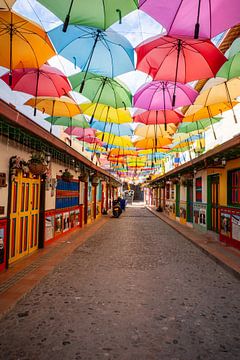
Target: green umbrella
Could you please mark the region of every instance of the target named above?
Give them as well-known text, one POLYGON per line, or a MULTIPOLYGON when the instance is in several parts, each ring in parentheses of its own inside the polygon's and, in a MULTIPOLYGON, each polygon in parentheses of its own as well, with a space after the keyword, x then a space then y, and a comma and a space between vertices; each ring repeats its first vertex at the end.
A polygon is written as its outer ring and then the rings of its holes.
POLYGON ((214 117, 210 119, 204 119, 194 122, 184 122, 179 125, 177 133, 189 133, 195 131, 205 130, 207 127, 211 126, 216 123, 220 121, 223 118, 219 117, 219 118, 214 117))
POLYGON ((138 0, 70 0, 37 0, 55 14, 64 22, 63 31, 66 32, 69 23, 72 24, 78 24, 86 26, 91 26, 105 30, 114 23, 118 21, 121 23, 122 17, 135 10, 138 8, 138 0))
POLYGON ((129 89, 118 81, 110 78, 99 75, 84 72, 80 72, 69 77, 73 90, 77 91, 81 89, 81 93, 86 97, 96 104, 100 103, 116 108, 124 108, 132 106, 132 96, 129 89), (84 82, 84 87, 82 86, 84 82))
POLYGON ((229 80, 233 78, 238 77, 240 76, 240 52, 239 52, 233 56, 227 61, 225 62, 216 75, 216 77, 221 77, 226 79, 229 80))
POLYGON ((77 115, 73 117, 48 117, 44 119, 53 125, 64 126, 68 127, 71 126, 83 128, 89 128, 90 126, 86 119, 87 118, 83 115, 77 115))

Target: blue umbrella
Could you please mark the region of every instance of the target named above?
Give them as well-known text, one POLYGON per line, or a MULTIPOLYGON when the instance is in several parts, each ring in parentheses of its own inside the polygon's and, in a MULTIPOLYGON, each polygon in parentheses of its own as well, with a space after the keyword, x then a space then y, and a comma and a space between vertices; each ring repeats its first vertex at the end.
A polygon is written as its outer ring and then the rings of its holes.
MULTIPOLYGON (((134 49, 128 40, 121 35, 113 31, 104 31, 96 28, 76 25, 69 25, 67 33, 62 33, 62 25, 48 32, 48 34, 54 46, 58 53, 79 67, 85 72, 86 77, 88 72, 89 72, 112 78, 127 72, 134 70, 134 49)), ((84 86, 85 78, 83 78, 81 92, 84 86)))
POLYGON ((100 131, 110 133, 117 136, 132 136, 133 134, 133 130, 132 130, 130 125, 128 124, 120 124, 110 123, 94 120, 91 125, 91 127, 100 131))

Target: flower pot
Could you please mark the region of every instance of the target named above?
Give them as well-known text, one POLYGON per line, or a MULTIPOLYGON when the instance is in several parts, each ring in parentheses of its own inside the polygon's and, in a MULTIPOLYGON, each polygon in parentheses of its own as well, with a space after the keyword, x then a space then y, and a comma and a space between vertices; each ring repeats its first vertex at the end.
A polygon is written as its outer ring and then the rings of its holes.
POLYGON ((88 180, 88 174, 87 173, 83 173, 79 176, 79 180, 82 182, 87 182, 88 180))
POLYGON ((47 168, 47 165, 46 165, 39 163, 31 163, 31 161, 28 165, 30 172, 34 175, 42 175, 46 172, 47 168))
POLYGON ((91 182, 93 186, 97 186, 99 183, 99 178, 97 176, 93 176, 91 182))

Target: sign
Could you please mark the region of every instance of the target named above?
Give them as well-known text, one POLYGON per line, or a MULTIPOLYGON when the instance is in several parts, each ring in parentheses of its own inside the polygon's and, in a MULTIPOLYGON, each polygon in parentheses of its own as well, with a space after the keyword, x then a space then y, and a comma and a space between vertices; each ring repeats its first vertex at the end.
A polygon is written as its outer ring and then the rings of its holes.
POLYGON ((232 214, 232 238, 235 240, 240 241, 240 215, 238 215, 232 214))

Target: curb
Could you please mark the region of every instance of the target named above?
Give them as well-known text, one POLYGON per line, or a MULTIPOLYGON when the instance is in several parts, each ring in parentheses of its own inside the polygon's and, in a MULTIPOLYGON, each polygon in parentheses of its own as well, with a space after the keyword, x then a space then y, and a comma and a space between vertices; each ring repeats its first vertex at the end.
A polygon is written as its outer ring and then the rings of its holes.
MULTIPOLYGON (((187 239, 188 240, 198 248, 205 254, 208 256, 216 263, 232 274, 232 275, 238 279, 240 279, 240 267, 239 265, 235 263, 226 256, 222 255, 222 254, 215 251, 213 251, 206 245, 202 244, 195 240, 189 235, 184 231, 183 231, 178 227, 174 226, 171 219, 166 218, 161 216, 161 215, 156 213, 154 210, 147 206, 146 207, 147 211, 148 210, 154 215, 167 224, 177 232, 187 239)), ((201 236, 200 233, 199 236, 201 236)), ((177 224, 180 225, 182 224, 177 224)))

